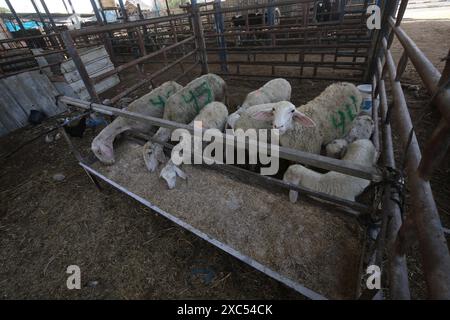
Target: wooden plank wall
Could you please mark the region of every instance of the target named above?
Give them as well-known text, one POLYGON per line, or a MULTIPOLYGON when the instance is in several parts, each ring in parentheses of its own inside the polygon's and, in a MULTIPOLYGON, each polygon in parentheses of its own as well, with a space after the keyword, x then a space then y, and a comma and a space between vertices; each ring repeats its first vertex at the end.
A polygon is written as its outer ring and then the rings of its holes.
MULTIPOLYGON (((80 56, 90 77, 93 78, 114 69, 114 66, 104 46, 98 46, 84 51, 80 51, 80 56)), ((71 58, 61 64, 61 70, 67 83, 72 87, 76 94, 83 100, 89 100, 90 97, 71 58)), ((111 88, 120 83, 120 79, 116 74, 103 80, 96 84, 95 88, 98 94, 99 94, 111 88)))
POLYGON ((32 109, 42 111, 48 116, 53 116, 66 110, 63 105, 56 105, 55 98, 59 93, 45 74, 42 74, 37 71, 31 71, 0 79, 0 137, 10 132, 27 125, 29 114, 32 109))

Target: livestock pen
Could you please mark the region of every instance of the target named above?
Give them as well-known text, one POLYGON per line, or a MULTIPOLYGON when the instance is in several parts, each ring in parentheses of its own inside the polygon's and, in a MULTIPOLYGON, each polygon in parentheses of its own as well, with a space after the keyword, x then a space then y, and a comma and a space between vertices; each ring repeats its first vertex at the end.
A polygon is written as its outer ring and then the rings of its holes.
MULTIPOLYGON (((120 160, 112 167, 103 167, 90 156, 85 157, 73 149, 79 163, 97 185, 100 179, 228 253, 310 298, 371 298, 380 296, 381 290, 366 290, 364 281, 365 267, 377 264, 387 276, 388 298, 410 299, 405 252, 414 238, 418 239, 429 298, 450 298, 450 259, 447 245, 428 179, 447 151, 449 140, 449 62, 442 74, 435 68, 402 29, 401 23, 408 1, 380 1, 382 29, 369 31, 366 24, 369 0, 356 3, 342 1, 323 19, 317 9, 317 1, 300 0, 295 1, 269 1, 265 4, 243 5, 229 7, 218 1, 200 7, 193 1, 183 14, 63 32, 53 36, 57 51, 64 52, 73 61, 90 96, 90 101, 64 96, 57 96, 57 102, 95 112, 138 120, 169 128, 187 128, 180 124, 156 118, 147 117, 111 106, 121 99, 149 85, 156 87, 166 80, 190 81, 201 73, 213 72, 222 76, 229 83, 245 79, 281 77, 300 82, 311 81, 319 86, 327 81, 371 82, 373 90, 373 118, 377 125, 372 140, 382 156, 378 167, 367 167, 280 147, 280 158, 369 180, 377 187, 368 192, 375 198, 373 207, 368 201, 352 202, 301 188, 233 166, 193 167, 189 169, 190 184, 174 191, 167 191, 156 175, 146 174, 138 156, 143 136, 130 136, 119 148, 120 160), (433 99, 433 103, 442 112, 442 119, 422 157, 412 125, 400 79, 408 60, 413 64, 433 99), (90 76, 80 56, 80 48, 103 44, 115 65, 112 69, 94 77, 90 76), (94 89, 97 82, 119 74, 122 80, 130 77, 127 71, 132 71, 133 83, 120 92, 109 91, 101 95, 94 89), (286 193, 279 190, 296 190, 313 198, 294 205, 288 203, 286 193), (398 39, 405 50, 397 66, 389 49, 394 38, 398 39), (263 12, 262 25, 250 25, 248 14, 253 11, 263 12), (400 145, 393 146, 391 121, 396 124, 400 145), (394 161, 394 148, 404 150, 401 166, 394 161), (406 188, 411 195, 410 207, 406 208, 402 202, 406 188), (231 17, 244 16, 244 26, 233 25, 231 17), (278 23, 272 17, 277 7, 281 13, 278 23), (326 200, 327 204, 316 202, 317 198, 326 200), (376 239, 371 236, 373 229, 377 230, 376 239)), ((30 39, 14 39, 15 43, 26 43, 30 39)), ((70 138, 62 131, 71 146, 70 138)))

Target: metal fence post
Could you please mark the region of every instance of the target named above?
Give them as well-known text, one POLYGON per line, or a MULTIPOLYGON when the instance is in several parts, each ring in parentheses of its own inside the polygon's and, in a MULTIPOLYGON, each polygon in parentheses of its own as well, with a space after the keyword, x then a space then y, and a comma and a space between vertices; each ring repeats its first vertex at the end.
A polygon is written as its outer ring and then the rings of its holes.
POLYGON ((219 34, 218 39, 219 47, 223 50, 220 50, 219 55, 219 56, 221 63, 221 71, 226 72, 228 72, 227 59, 226 47, 226 43, 224 33, 224 21, 223 14, 221 11, 221 0, 214 0, 214 5, 213 3, 215 13, 214 14, 214 20, 216 32, 217 33, 219 34))
POLYGON ((92 102, 99 102, 100 100, 98 95, 96 91, 92 80, 89 76, 84 64, 82 61, 77 49, 76 48, 72 37, 69 31, 65 31, 61 33, 61 37, 63 41, 69 55, 72 59, 86 88, 90 96, 92 102))
POLYGON ((206 74, 209 73, 207 58, 206 47, 202 24, 198 6, 197 5, 197 0, 191 0, 191 10, 193 25, 193 30, 194 30, 197 47, 199 54, 202 71, 202 74, 206 74))

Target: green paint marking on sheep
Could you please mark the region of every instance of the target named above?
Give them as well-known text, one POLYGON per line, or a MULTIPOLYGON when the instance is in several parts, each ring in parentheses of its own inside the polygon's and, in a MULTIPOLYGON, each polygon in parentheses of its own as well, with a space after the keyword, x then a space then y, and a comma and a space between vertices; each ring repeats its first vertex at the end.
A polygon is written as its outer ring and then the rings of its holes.
POLYGON ((342 134, 346 134, 346 128, 347 122, 352 123, 355 118, 358 111, 357 101, 356 97, 352 96, 351 95, 351 99, 353 103, 351 106, 350 104, 346 104, 345 106, 345 110, 339 110, 336 112, 338 116, 339 119, 337 119, 336 114, 331 115, 331 119, 333 127, 336 129, 342 128, 342 134), (352 109, 352 105, 356 108, 355 109, 356 113, 355 113, 352 109))
POLYGON ((339 123, 334 114, 331 116, 332 120, 332 123, 335 129, 337 129, 341 128, 342 130, 342 134, 345 134, 346 122, 346 117, 345 113, 341 111, 337 111, 337 113, 339 116, 340 122, 339 120, 339 123))
POLYGON ((151 98, 150 98, 149 102, 153 105, 157 107, 164 108, 165 106, 166 101, 163 97, 159 96, 158 96, 156 100, 151 98))
POLYGON ((166 94, 166 98, 168 98, 174 93, 172 89, 169 89, 166 94))
POLYGON ((209 103, 212 102, 212 92, 207 82, 203 82, 202 84, 192 90, 189 91, 189 96, 185 96, 185 95, 182 96, 185 103, 189 103, 193 102, 197 113, 199 113, 202 108, 209 103), (201 101, 203 97, 207 97, 206 98, 204 102, 201 101))
POLYGON ((347 115, 351 123, 356 117, 356 113, 355 115, 352 109, 350 104, 349 106, 347 103, 346 107, 347 115))
POLYGON ((355 108, 355 112, 358 113, 359 113, 359 109, 357 104, 357 100, 355 96, 351 95, 353 96, 350 97, 352 101, 355 108))

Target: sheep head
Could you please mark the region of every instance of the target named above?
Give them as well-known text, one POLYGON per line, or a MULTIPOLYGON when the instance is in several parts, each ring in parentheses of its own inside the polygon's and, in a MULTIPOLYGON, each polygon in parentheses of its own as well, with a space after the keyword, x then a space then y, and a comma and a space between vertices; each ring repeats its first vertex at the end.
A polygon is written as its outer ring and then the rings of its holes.
POLYGON ((308 127, 314 127, 315 125, 314 121, 310 118, 296 109, 296 107, 291 103, 287 101, 283 101, 278 103, 274 104, 269 108, 258 111, 251 115, 254 119, 264 121, 272 121, 272 127, 279 130, 279 134, 284 134, 288 130, 293 128, 295 122, 303 126, 308 127))
POLYGON ((108 143, 104 143, 104 141, 101 141, 101 142, 96 139, 94 139, 92 143, 91 148, 96 157, 103 163, 109 165, 110 165, 114 164, 115 160, 114 156, 113 145, 108 143))

